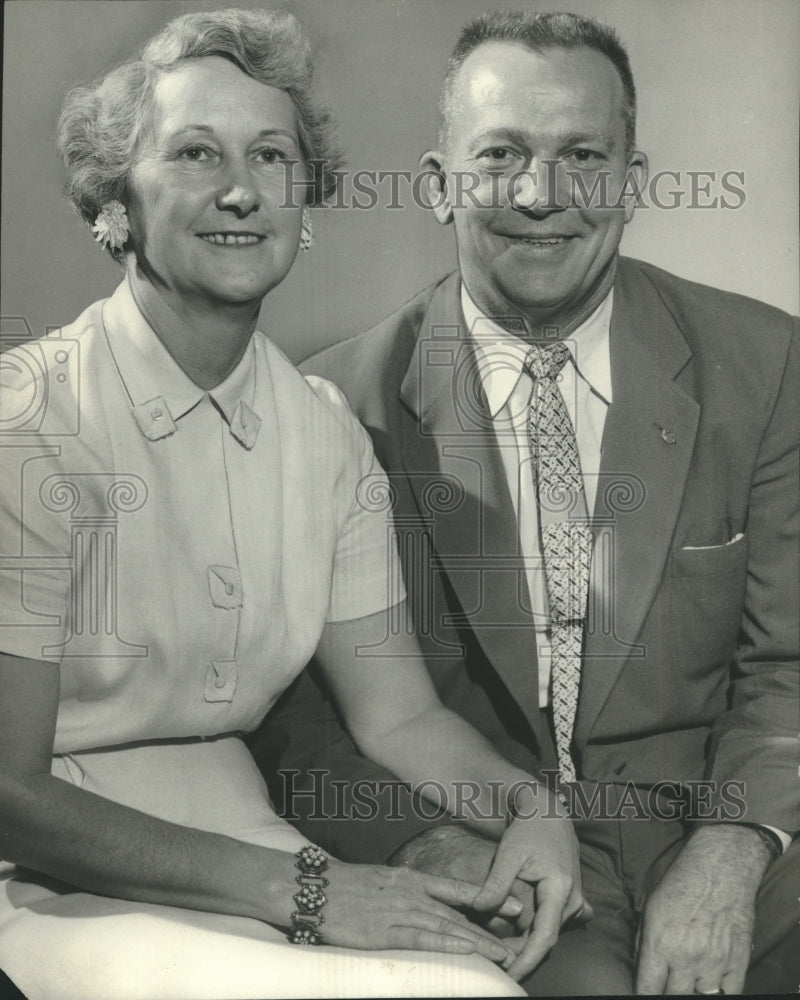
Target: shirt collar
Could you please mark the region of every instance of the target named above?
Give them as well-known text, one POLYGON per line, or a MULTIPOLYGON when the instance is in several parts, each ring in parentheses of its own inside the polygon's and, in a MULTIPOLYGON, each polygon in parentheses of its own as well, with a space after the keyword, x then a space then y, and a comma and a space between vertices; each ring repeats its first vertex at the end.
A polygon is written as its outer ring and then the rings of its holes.
MULTIPOLYGON (((230 427, 232 434, 249 450, 255 442, 261 421, 252 409, 255 393, 255 349, 252 337, 241 360, 223 382, 208 393, 190 379, 173 358, 143 314, 132 291, 130 279, 127 275, 103 307, 103 320, 109 345, 118 373, 130 400, 134 417, 142 433, 148 440, 155 441, 175 433, 178 428, 178 421, 193 409, 206 396, 212 399, 230 427)), ((179 318, 173 314, 170 320, 180 322, 179 318)))
MULTIPOLYGON (((462 281, 461 290, 461 305, 467 328, 474 344, 479 374, 491 416, 495 417, 507 403, 519 380, 530 345, 522 338, 510 332, 482 313, 472 299, 462 281)), ((576 371, 597 395, 610 405, 612 398, 609 339, 609 331, 613 302, 613 288, 592 313, 572 332, 566 340, 576 371)))
POLYGON ((262 420, 253 409, 255 394, 256 378, 255 343, 252 336, 238 364, 225 380, 208 393, 224 416, 233 435, 249 450, 255 443, 262 420))

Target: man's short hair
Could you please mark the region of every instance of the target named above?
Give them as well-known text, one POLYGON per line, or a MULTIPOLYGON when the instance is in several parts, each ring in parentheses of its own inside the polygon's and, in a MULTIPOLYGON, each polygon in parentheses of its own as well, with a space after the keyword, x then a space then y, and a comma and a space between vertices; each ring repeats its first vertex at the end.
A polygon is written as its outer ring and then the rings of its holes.
POLYGON ((463 30, 449 60, 444 80, 440 106, 440 120, 439 143, 443 150, 449 145, 455 81, 459 70, 469 54, 482 44, 494 41, 517 43, 537 52, 555 49, 593 48, 607 57, 615 67, 622 83, 624 96, 623 109, 627 154, 631 153, 635 145, 636 95, 633 77, 627 52, 613 29, 593 19, 563 12, 538 13, 530 12, 495 11, 482 14, 467 24, 463 30))

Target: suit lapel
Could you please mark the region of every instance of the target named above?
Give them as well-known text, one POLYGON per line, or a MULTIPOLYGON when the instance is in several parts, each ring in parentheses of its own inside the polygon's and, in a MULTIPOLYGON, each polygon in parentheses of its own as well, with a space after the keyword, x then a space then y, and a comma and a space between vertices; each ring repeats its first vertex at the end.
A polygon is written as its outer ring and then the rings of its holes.
POLYGON ((651 284, 644 277, 629 273, 621 264, 611 321, 610 344, 613 401, 606 418, 594 523, 598 539, 592 566, 589 616, 576 733, 577 742, 584 744, 627 659, 645 655, 634 643, 661 581, 684 490, 701 409, 674 381, 692 355, 679 327, 651 284))
POLYGON ((539 724, 536 654, 523 561, 520 556, 516 520, 499 449, 477 375, 474 356, 461 313, 459 281, 455 275, 435 290, 401 388, 401 401, 416 419, 407 421, 402 450, 405 469, 421 517, 429 524, 437 558, 465 614, 451 623, 469 625, 487 657, 535 730, 539 724))

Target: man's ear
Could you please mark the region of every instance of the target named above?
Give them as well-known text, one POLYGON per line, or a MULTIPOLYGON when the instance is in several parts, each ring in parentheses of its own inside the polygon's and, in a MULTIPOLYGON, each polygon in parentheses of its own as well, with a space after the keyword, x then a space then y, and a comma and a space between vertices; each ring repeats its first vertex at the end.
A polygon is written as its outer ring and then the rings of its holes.
POLYGON ((453 211, 449 199, 444 163, 444 157, 436 151, 432 150, 422 154, 419 162, 420 178, 419 190, 425 206, 433 210, 437 220, 440 224, 447 225, 453 221, 453 211))
POLYGON ((623 195, 625 218, 626 223, 630 222, 645 190, 649 173, 648 162, 646 154, 638 150, 634 150, 629 158, 627 172, 624 184, 623 195))

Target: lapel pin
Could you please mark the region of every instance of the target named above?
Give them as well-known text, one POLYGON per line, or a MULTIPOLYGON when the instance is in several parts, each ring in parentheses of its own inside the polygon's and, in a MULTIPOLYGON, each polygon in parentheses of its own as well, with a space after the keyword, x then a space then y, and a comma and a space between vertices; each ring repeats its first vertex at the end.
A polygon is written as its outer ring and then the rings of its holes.
POLYGON ((669 445, 672 445, 676 443, 676 435, 670 430, 660 425, 656 424, 656 426, 660 431, 661 437, 664 442, 669 445))

